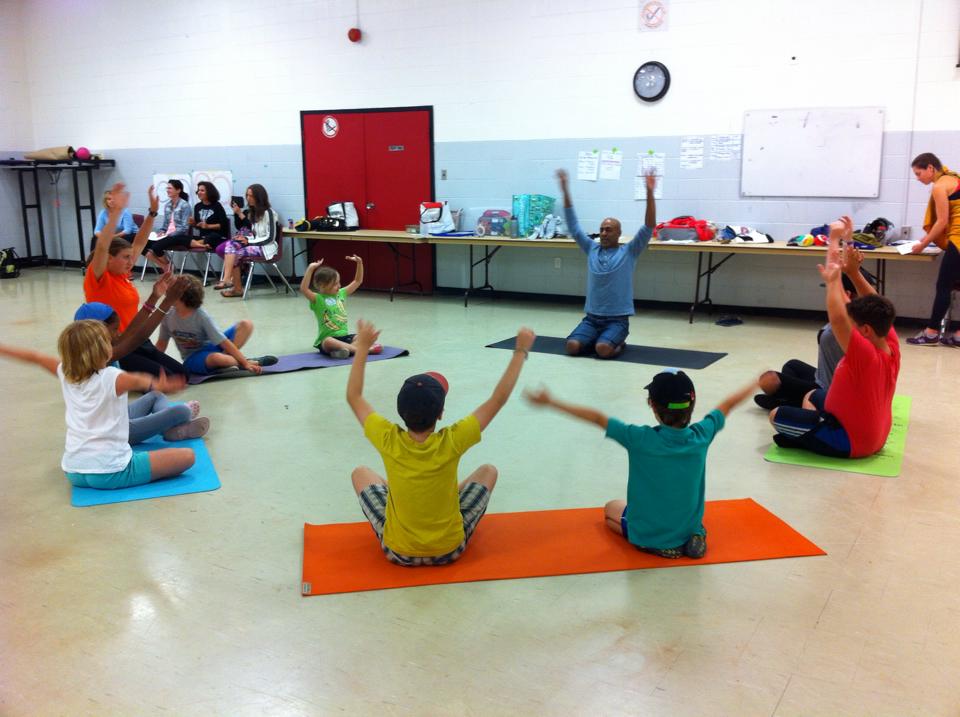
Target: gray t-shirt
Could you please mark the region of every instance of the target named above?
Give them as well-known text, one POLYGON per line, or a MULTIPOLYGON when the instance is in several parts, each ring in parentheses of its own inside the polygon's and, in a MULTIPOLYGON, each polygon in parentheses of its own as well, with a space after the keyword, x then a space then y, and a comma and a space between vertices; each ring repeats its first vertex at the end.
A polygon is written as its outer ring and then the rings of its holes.
POLYGON ((219 345, 228 339, 214 323, 210 317, 202 308, 198 308, 190 316, 184 317, 178 316, 174 309, 163 318, 160 329, 160 341, 167 341, 172 337, 184 361, 191 355, 208 344, 219 345))
POLYGON ((816 383, 823 389, 829 389, 836 368, 844 354, 832 331, 829 322, 821 330, 818 336, 818 358, 815 379, 816 383))

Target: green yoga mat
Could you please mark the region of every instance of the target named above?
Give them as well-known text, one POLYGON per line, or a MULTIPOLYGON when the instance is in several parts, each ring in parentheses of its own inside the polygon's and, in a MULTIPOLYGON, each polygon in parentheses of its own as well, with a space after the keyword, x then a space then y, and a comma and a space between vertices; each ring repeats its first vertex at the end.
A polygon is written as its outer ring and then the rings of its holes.
POLYGON ((905 446, 911 403, 911 397, 899 395, 894 397, 892 408, 892 427, 884 447, 876 454, 863 458, 836 458, 823 456, 799 449, 777 447, 774 443, 764 455, 764 459, 769 462, 789 464, 887 477, 896 477, 900 473, 905 446))

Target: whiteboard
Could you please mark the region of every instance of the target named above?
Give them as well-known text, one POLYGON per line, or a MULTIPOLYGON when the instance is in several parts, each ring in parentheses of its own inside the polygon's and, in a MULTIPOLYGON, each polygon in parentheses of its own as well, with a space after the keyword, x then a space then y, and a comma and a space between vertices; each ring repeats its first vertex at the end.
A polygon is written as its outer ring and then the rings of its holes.
POLYGON ((741 192, 743 196, 847 197, 875 198, 879 196, 884 118, 884 109, 879 107, 860 107, 856 108, 819 108, 746 111, 742 155, 741 192))

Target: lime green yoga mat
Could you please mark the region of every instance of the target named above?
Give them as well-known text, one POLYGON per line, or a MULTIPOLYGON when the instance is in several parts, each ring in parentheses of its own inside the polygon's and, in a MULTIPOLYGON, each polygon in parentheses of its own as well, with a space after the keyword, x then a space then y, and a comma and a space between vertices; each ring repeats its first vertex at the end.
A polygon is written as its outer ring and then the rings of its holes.
POLYGON ((892 405, 892 427, 884 447, 876 454, 863 458, 835 458, 818 455, 804 450, 778 447, 773 443, 763 457, 768 462, 805 466, 887 477, 899 476, 904 453, 911 403, 911 397, 899 395, 894 397, 892 405))

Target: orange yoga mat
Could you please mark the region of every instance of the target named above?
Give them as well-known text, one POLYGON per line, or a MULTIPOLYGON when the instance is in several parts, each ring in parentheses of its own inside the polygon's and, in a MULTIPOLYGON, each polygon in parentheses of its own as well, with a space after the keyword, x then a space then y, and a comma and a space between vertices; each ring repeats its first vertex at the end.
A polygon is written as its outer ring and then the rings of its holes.
POLYGON ((752 499, 707 501, 704 518, 709 549, 702 560, 661 558, 638 550, 605 527, 602 508, 590 508, 490 514, 483 517, 462 557, 451 565, 408 568, 388 563, 368 522, 325 525, 305 524, 302 587, 304 596, 476 581, 590 573, 820 555, 825 552, 752 499))

